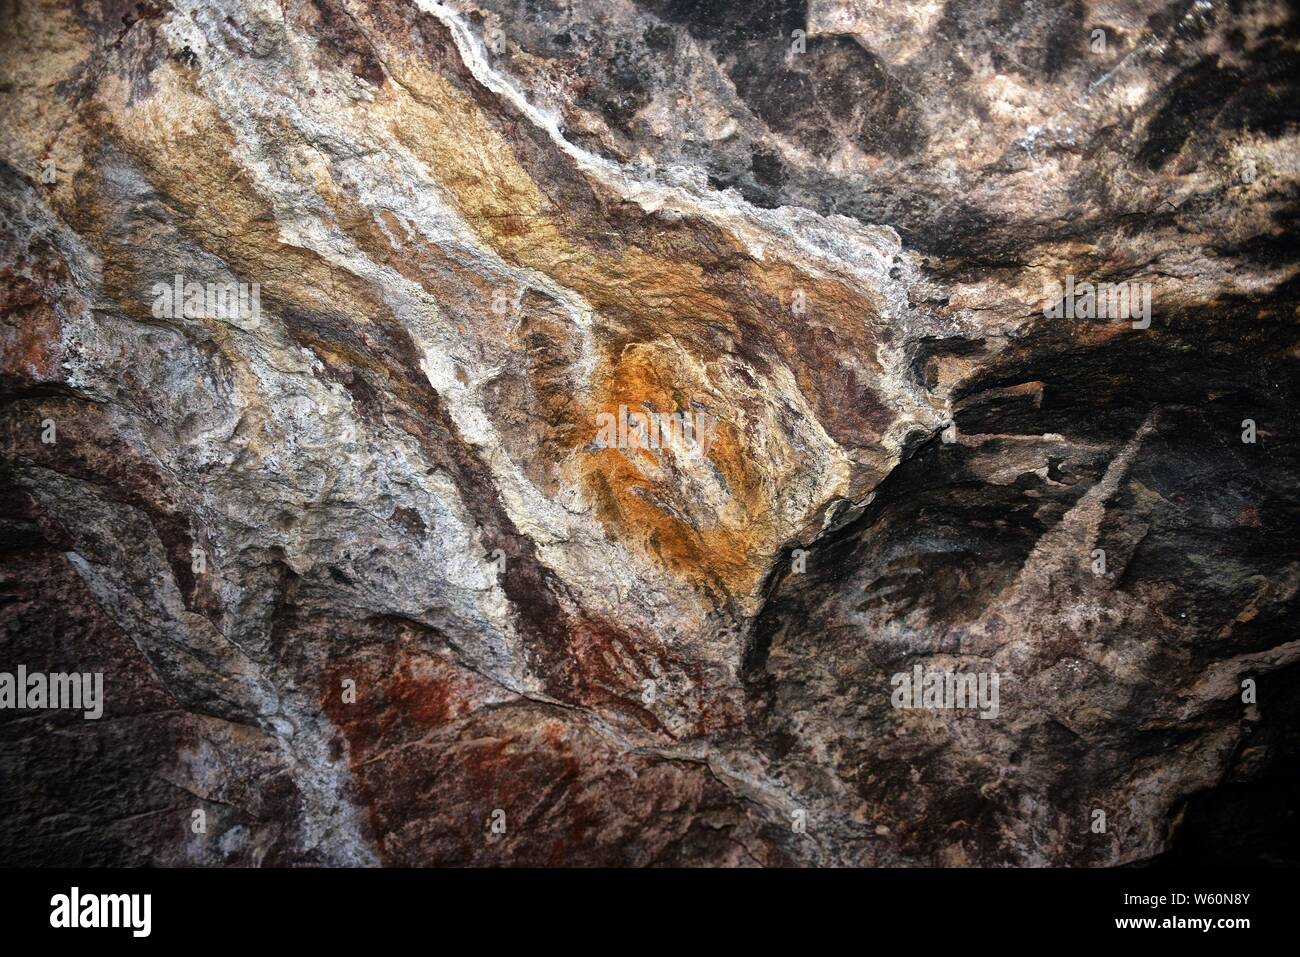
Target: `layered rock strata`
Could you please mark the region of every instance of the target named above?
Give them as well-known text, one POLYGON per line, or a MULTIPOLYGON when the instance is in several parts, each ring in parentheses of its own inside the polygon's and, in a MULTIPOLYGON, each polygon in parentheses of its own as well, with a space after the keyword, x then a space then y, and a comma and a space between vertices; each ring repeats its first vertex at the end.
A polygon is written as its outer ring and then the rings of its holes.
POLYGON ((21 864, 1110 865, 1177 857, 1293 860, 1300 646, 1289 618, 1297 600, 1297 212, 1300 18, 1283 2, 971 2, 591 0, 201 0, 15 2, 2 27, 0 473, 0 671, 102 673, 103 717, 58 708, 0 710, 0 860, 21 864), (899 692, 932 674, 980 677, 981 707, 945 707, 899 692))

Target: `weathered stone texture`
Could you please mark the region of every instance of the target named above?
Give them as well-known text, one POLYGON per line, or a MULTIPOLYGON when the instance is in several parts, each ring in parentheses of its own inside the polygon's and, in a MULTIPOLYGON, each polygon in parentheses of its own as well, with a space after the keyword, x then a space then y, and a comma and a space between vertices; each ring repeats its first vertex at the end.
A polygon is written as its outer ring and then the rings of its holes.
POLYGON ((66 711, 0 711, 0 862, 112 864, 1105 865, 1196 853, 1213 859, 1295 860, 1300 647, 1291 619, 1300 586, 1296 209, 1300 172, 1300 13, 1276 0, 977 2, 973 0, 284 0, 9 0, 0 30, 0 429, 0 670, 104 672, 107 704, 98 722, 66 711), (999 714, 893 708, 891 677, 917 667, 999 674, 999 714), (1150 324, 1052 316, 1047 285, 1076 281, 1150 284, 1150 324), (707 447, 602 448, 599 424, 623 411, 686 416, 709 427, 707 447), (158 307, 177 275, 196 283, 258 284, 259 308, 243 315, 158 307))

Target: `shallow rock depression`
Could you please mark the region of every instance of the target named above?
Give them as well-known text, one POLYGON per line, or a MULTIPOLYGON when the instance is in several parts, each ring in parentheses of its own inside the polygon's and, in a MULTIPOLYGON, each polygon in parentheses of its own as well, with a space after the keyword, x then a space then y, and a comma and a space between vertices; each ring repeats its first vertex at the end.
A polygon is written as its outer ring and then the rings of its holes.
POLYGON ((732 0, 7 0, 0 32, 0 863, 36 865, 1109 865, 1172 861, 1299 861, 1300 641, 1291 618, 1300 588, 1300 398, 1296 221, 1300 205, 1300 12, 1280 0, 732 0))

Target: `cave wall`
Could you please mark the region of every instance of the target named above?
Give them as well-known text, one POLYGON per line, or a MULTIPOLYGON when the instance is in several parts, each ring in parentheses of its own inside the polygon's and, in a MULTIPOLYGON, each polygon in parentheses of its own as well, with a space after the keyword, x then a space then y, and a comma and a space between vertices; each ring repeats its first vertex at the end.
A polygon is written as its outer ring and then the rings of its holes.
POLYGON ((215 0, 164 2, 6 0, 0 35, 0 672, 102 673, 104 715, 0 707, 0 863, 115 865, 1112 865, 1182 860, 1295 861, 1299 646, 1290 623, 1300 585, 1296 245, 1300 13, 1284 2, 752 0, 215 0), (997 708, 897 707, 895 678, 914 671, 997 676, 997 708), (1075 283, 1130 283, 1146 313, 1098 318, 1057 301, 1075 283), (257 289, 254 307, 185 306, 189 282, 257 289), (696 427, 644 448, 615 424, 649 413, 696 427))

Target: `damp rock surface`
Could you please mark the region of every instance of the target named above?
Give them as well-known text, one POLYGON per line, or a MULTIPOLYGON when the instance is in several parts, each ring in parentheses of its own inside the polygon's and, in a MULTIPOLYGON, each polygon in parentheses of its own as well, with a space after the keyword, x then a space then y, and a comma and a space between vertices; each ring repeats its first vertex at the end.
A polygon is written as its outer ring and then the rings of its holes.
POLYGON ((1099 866, 1177 860, 1271 863, 1300 861, 1294 769, 1300 750, 1298 352, 1300 13, 1275 0, 981 3, 973 0, 368 0, 17 0, 0 28, 0 676, 0 863, 119 865, 1099 866), (16 684, 23 674, 103 676, 97 719, 16 684))

